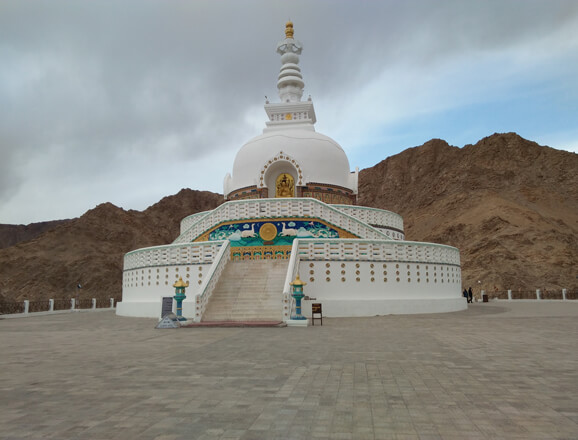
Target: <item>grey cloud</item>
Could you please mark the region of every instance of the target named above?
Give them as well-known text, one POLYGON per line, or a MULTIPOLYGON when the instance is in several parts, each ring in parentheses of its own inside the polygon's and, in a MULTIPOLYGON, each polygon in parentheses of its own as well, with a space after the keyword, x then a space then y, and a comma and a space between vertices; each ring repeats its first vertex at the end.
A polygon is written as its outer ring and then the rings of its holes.
MULTIPOLYGON (((108 179, 123 179, 123 163, 130 158, 157 160, 165 154, 191 161, 209 157, 219 149, 234 152, 245 141, 247 109, 262 104, 265 95, 276 100, 276 77, 280 64, 274 45, 282 39, 285 20, 293 19, 297 37, 306 47, 301 59, 307 95, 343 103, 351 92, 364 86, 382 71, 400 63, 417 64, 426 71, 430 63, 441 63, 466 51, 490 51, 547 34, 578 19, 578 4, 573 1, 501 1, 467 2, 462 0, 357 2, 336 0, 278 2, 262 1, 97 1, 3 1, 0 5, 0 153, 0 201, 15 193, 24 180, 33 178, 22 173, 32 161, 47 161, 56 174, 77 164, 91 164, 83 173, 95 186, 86 190, 98 193, 98 177, 106 173, 108 179)), ((103 202, 111 198, 108 194, 99 194, 103 202)))

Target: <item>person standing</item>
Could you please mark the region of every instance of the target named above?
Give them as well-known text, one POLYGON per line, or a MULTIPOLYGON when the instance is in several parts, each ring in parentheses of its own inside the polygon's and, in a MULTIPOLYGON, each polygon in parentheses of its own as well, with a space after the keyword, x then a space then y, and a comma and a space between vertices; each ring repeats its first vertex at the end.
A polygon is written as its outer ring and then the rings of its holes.
POLYGON ((468 294, 468 303, 472 303, 473 301, 473 292, 471 287, 469 287, 468 294))

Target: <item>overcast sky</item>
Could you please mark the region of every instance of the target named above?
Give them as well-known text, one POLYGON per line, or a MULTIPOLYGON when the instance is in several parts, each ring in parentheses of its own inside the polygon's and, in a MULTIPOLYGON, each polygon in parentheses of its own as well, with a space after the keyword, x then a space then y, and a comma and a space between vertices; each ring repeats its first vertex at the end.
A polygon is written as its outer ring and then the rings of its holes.
POLYGON ((294 22, 295 36, 305 47, 300 61, 305 83, 305 97, 311 94, 316 108, 317 130, 340 143, 348 155, 352 169, 370 167, 389 156, 439 137, 460 148, 496 132, 515 132, 542 145, 578 152, 578 1, 534 0, 280 1, 154 1, 138 0, 0 1, 0 223, 15 224, 76 217, 100 203, 108 201, 126 209, 141 210, 184 187, 222 193, 223 176, 231 171, 235 154, 246 141, 262 132, 266 117, 263 107, 265 95, 278 102, 276 83, 281 60, 275 50, 289 18, 294 22))

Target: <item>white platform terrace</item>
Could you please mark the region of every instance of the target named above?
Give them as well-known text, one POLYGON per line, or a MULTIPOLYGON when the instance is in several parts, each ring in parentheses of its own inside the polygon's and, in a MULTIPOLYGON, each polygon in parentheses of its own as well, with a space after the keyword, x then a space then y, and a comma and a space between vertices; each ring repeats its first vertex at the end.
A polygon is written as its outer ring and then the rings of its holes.
MULTIPOLYGON (((324 312, 329 316, 366 316, 393 314, 445 312, 465 309, 466 305, 461 295, 461 277, 459 251, 453 247, 435 244, 404 241, 391 236, 403 238, 403 221, 398 215, 384 210, 362 207, 332 206, 315 199, 264 199, 227 202, 214 210, 201 213, 185 218, 182 223, 182 233, 173 244, 136 250, 125 255, 123 282, 123 300, 117 306, 118 315, 159 317, 162 297, 174 295, 173 283, 180 277, 190 282, 183 308, 183 314, 198 321, 202 319, 204 310, 226 264, 242 264, 243 260, 255 259, 254 253, 233 261, 236 249, 248 248, 231 246, 230 240, 194 241, 223 224, 246 225, 257 222, 271 224, 287 218, 299 218, 308 222, 321 221, 355 238, 294 238, 288 253, 261 255, 264 259, 287 259, 287 277, 283 292, 277 292, 283 319, 288 320, 291 312, 290 283, 298 272, 307 285, 304 292, 324 304, 324 312)), ((287 247, 282 245, 271 249, 287 247)))

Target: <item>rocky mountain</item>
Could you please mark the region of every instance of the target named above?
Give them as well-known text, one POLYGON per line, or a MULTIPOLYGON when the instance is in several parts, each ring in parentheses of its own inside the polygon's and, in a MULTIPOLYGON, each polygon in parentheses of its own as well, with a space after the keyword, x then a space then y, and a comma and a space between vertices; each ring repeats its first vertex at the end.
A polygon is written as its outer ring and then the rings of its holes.
MULTIPOLYGON (((578 155, 538 145, 513 133, 492 135, 473 145, 458 148, 436 139, 388 158, 371 168, 361 171, 359 183, 359 204, 391 210, 404 216, 406 239, 452 245, 460 248, 464 286, 475 286, 480 279, 485 289, 578 289, 578 155)), ((222 195, 185 189, 175 195, 166 197, 144 211, 126 211, 109 203, 100 205, 76 219, 63 222, 30 239, 0 250, 0 298, 20 301, 24 299, 70 298, 75 295, 77 282, 83 284, 82 298, 121 298, 123 255, 128 251, 143 247, 170 243, 178 236, 180 220, 190 214, 215 208, 222 202, 222 195)))
POLYGON ((19 301, 26 299, 70 298, 75 296, 78 282, 83 286, 81 293, 84 298, 121 298, 123 255, 128 251, 143 247, 170 243, 179 235, 180 220, 190 214, 215 208, 222 202, 223 196, 213 193, 183 189, 178 194, 164 198, 144 211, 126 211, 109 203, 99 205, 79 218, 64 223, 31 240, 0 250, 0 298, 19 301))
POLYGON ((447 244, 460 248, 463 276, 465 286, 474 286, 481 280, 485 289, 554 289, 578 287, 578 154, 548 148, 524 139, 514 133, 495 134, 463 148, 452 147, 442 140, 436 139, 388 158, 375 166, 360 173, 359 204, 387 209, 401 214, 404 218, 406 239, 447 244))
POLYGON ((14 245, 20 242, 31 240, 53 228, 69 221, 70 220, 54 220, 56 221, 39 222, 26 225, 10 225, 0 224, 0 250, 14 245))

